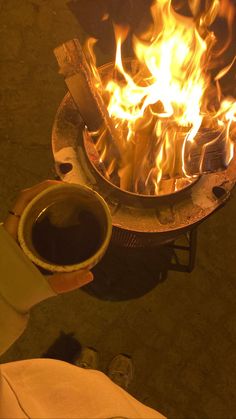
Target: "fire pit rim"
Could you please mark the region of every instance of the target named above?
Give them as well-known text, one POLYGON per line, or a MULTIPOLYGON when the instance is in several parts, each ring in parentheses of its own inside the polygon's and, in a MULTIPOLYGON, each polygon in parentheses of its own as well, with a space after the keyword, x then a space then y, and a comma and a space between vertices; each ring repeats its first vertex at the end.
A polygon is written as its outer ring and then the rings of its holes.
MULTIPOLYGON (((236 164, 236 156, 225 172, 204 174, 200 178, 192 187, 183 193, 173 197, 171 204, 167 199, 157 200, 154 198, 156 204, 156 208, 165 207, 169 202, 169 205, 184 201, 192 206, 191 217, 182 219, 182 216, 177 207, 178 216, 175 222, 157 224, 150 213, 149 227, 153 225, 153 230, 148 229, 145 233, 142 229, 136 228, 132 223, 128 226, 126 222, 123 222, 125 211, 133 208, 132 203, 122 202, 120 209, 118 200, 114 203, 113 197, 99 185, 94 184, 91 178, 85 176, 85 184, 93 188, 99 193, 108 201, 112 214, 113 225, 116 229, 139 234, 144 234, 155 236, 167 237, 174 232, 181 234, 181 231, 190 229, 203 221, 226 202, 235 183, 234 175, 236 164), (198 197, 200 192, 204 197, 204 191, 212 194, 212 186, 219 186, 224 184, 227 194, 223 199, 214 199, 209 206, 200 210, 196 211, 201 202, 198 197), (195 195, 195 202, 191 205, 193 195, 195 195)), ((56 113, 52 131, 52 149, 56 163, 56 171, 61 179, 65 181, 72 182, 71 177, 75 174, 71 172, 64 175, 60 172, 58 164, 70 161, 70 157, 66 155, 69 148, 73 151, 75 160, 74 163, 80 162, 79 167, 82 163, 78 160, 83 153, 85 158, 83 163, 88 166, 87 162, 88 158, 82 147, 78 147, 78 137, 81 126, 81 119, 69 92, 67 92, 60 104, 56 113)), ((131 195, 123 193, 122 189, 116 188, 121 195, 130 198, 131 195)), ((142 203, 146 203, 153 202, 153 199, 142 199, 142 203)), ((147 210, 143 205, 143 215, 148 217, 147 210)), ((89 169, 94 168, 89 160, 89 169)), ((136 195, 136 202, 138 202, 139 195, 136 195)), ((98 179, 103 180, 100 174, 98 179)), ((114 191, 114 184, 111 185, 114 191)))

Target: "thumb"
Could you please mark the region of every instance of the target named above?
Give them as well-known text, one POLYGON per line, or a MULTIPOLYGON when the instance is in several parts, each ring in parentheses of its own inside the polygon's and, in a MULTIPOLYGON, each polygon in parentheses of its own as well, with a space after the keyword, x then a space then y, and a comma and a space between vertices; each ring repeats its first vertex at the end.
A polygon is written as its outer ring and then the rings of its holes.
POLYGON ((47 277, 49 284, 53 290, 57 293, 62 293, 71 291, 81 287, 87 284, 93 280, 93 275, 91 271, 85 270, 79 270, 81 271, 76 271, 68 273, 56 273, 49 277, 47 277))

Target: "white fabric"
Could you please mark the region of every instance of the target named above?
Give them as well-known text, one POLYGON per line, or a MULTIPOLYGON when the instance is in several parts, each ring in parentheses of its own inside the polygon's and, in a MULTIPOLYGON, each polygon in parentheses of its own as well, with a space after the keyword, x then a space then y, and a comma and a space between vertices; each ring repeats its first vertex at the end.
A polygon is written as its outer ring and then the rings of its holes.
POLYGON ((29 314, 23 314, 19 313, 11 306, 0 296, 0 353, 4 353, 14 342, 23 332, 26 327, 28 320, 29 314))
POLYGON ((6 350, 20 335, 26 327, 29 315, 28 313, 31 307, 43 300, 56 295, 49 285, 46 279, 24 254, 13 238, 8 234, 2 225, 0 225, 0 354, 6 350))
MULTIPOLYGON (((7 383, 13 394, 17 395, 18 409, 17 414, 22 413, 31 418, 49 419, 67 418, 74 419, 123 417, 121 418, 164 418, 159 413, 143 405, 114 383, 102 373, 94 370, 88 370, 77 367, 61 361, 42 359, 21 361, 2 365, 2 375, 6 385, 7 383)), ((7 412, 0 408, 0 418, 2 419, 6 417, 7 412)))
POLYGON ((18 396, 13 390, 10 383, 8 382, 6 377, 2 373, 2 368, 0 365, 0 419, 19 419, 28 418, 29 416, 25 414, 22 408, 19 403, 17 396, 18 398, 18 396))
POLYGON ((11 305, 19 312, 24 313, 28 312, 31 307, 41 301, 49 297, 56 295, 53 291, 44 277, 25 255, 17 244, 13 239, 6 231, 3 226, 0 226, 0 265, 1 269, 0 271, 1 275, 0 284, 0 293, 4 298, 11 305))

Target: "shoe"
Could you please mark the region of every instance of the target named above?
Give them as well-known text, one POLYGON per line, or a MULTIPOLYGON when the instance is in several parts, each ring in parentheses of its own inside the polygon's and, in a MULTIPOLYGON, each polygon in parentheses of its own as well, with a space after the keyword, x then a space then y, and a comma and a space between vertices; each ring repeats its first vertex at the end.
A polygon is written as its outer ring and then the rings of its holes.
POLYGON ((107 374, 110 379, 115 383, 124 389, 127 389, 129 385, 133 378, 134 368, 133 363, 130 357, 121 353, 113 358, 108 367, 108 372, 107 374))
POLYGON ((98 353, 95 349, 88 347, 84 347, 86 348, 83 348, 78 358, 76 360, 75 358, 74 364, 79 367, 87 369, 96 369, 97 371, 99 364, 99 357, 98 353))

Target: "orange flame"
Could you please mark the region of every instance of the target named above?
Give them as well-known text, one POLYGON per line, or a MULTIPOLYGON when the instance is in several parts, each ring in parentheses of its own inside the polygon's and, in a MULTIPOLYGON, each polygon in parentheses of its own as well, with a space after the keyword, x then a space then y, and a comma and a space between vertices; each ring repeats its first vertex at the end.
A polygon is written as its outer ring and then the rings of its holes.
MULTIPOLYGON (((171 6, 170 0, 156 0, 151 9, 153 23, 147 32, 142 35, 142 39, 133 36, 133 47, 137 62, 135 74, 126 70, 122 58, 122 45, 128 33, 128 28, 115 27, 115 33, 117 45, 115 68, 120 77, 113 77, 101 88, 105 98, 108 98, 108 110, 110 115, 114 120, 116 128, 122 133, 124 141, 123 160, 119 175, 124 176, 135 177, 135 179, 122 180, 122 184, 125 189, 132 189, 138 192, 140 180, 149 192, 154 189, 154 193, 160 193, 160 184, 164 178, 173 178, 177 174, 188 179, 188 172, 186 168, 186 145, 197 141, 197 134, 204 128, 225 132, 226 160, 227 165, 233 157, 233 142, 231 136, 232 126, 236 121, 236 101, 231 98, 223 98, 220 86, 220 81, 232 68, 234 61, 218 73, 213 82, 209 70, 211 63, 212 48, 216 42, 215 35, 206 28, 213 23, 218 13, 222 16, 226 16, 226 3, 230 0, 224 0, 223 5, 216 0, 208 2, 208 8, 200 11, 201 2, 197 0, 190 1, 189 5, 194 18, 188 18, 178 15, 171 6), (146 154, 134 158, 133 164, 131 161, 139 149, 146 154), (139 140, 140 132, 144 140, 139 140), (128 164, 129 170, 124 168, 128 164), (147 142, 141 146, 142 141, 147 142), (133 171, 129 168, 133 165, 133 171)), ((228 22, 232 24, 234 13, 231 7, 228 22)))

